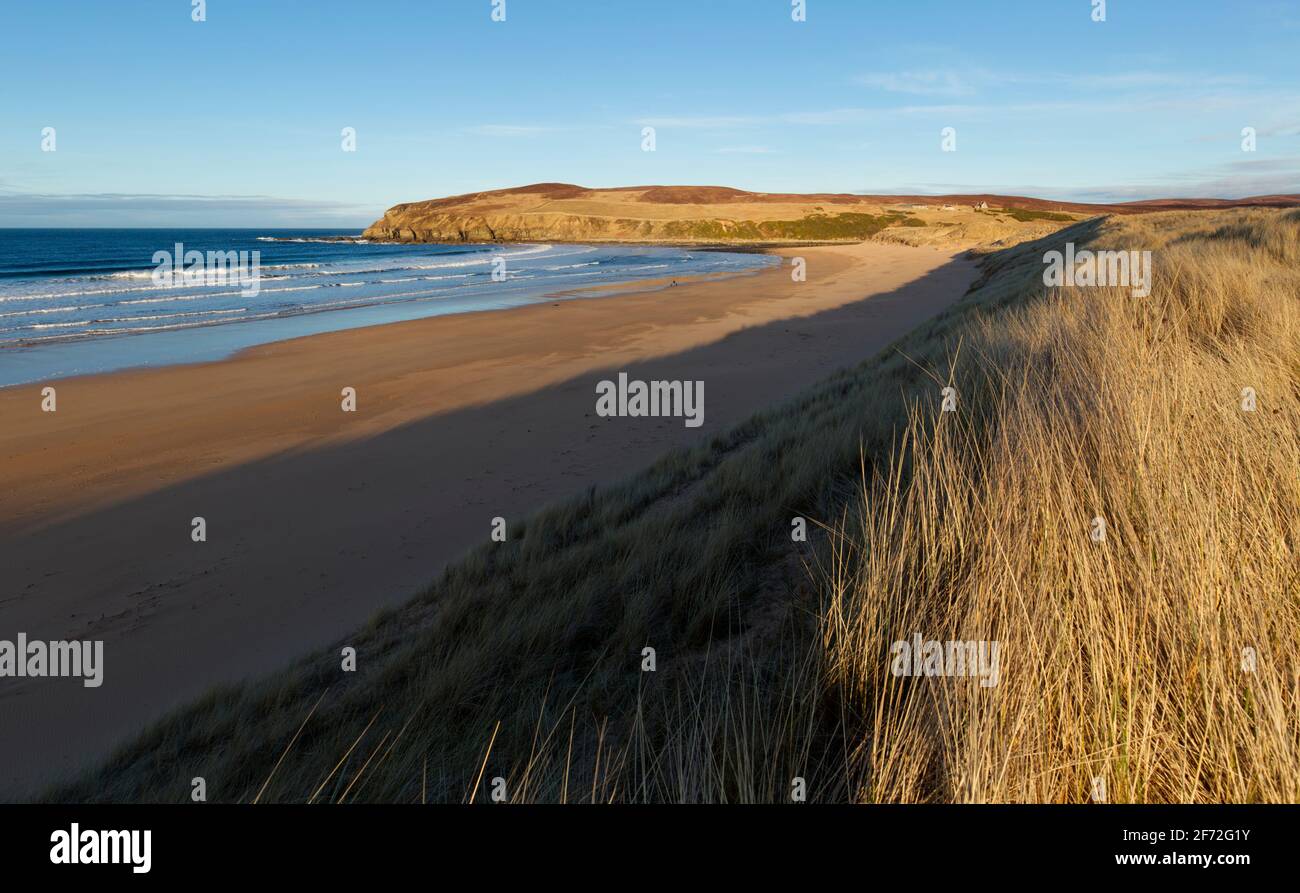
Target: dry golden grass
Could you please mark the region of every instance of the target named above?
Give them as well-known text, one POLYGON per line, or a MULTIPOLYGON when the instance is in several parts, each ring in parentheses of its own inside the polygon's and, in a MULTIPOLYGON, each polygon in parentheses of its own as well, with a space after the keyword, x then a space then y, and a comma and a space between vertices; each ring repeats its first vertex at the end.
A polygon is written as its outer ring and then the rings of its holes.
POLYGON ((839 527, 826 579, 831 595, 824 628, 828 680, 866 724, 855 745, 857 800, 1084 802, 1100 777, 1111 802, 1294 802, 1300 798, 1300 593, 1295 562, 1300 523, 1300 214, 1232 212, 1222 215, 1169 214, 1109 222, 1096 245, 1154 250, 1155 284, 1150 298, 1133 298, 1125 288, 1067 288, 980 322, 968 331, 948 375, 963 399, 958 413, 913 412, 899 460, 866 484, 856 521, 839 527), (970 678, 896 678, 888 671, 888 643, 915 634, 938 640, 994 640, 1001 644, 1001 681, 991 689, 970 678), (1259 395, 1256 412, 1243 411, 1241 391, 1249 386, 1259 395), (1105 519, 1105 541, 1090 538, 1092 518, 1105 519))

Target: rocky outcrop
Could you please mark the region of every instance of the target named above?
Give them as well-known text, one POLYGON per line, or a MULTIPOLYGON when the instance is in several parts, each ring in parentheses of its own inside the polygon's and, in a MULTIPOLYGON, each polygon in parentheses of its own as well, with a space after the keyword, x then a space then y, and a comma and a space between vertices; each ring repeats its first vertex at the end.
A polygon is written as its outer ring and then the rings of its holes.
POLYGON ((669 240, 663 229, 650 222, 589 216, 550 214, 513 214, 493 215, 448 213, 396 213, 393 208, 380 220, 370 226, 364 233, 365 238, 404 242, 468 242, 591 241, 648 241, 669 240))

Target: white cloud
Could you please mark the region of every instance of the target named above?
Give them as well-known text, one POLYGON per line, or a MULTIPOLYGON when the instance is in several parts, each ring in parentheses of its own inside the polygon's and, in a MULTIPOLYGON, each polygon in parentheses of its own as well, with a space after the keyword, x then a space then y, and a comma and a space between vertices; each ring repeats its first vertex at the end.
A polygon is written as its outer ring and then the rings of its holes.
POLYGON ((498 124, 483 124, 465 128, 465 132, 475 135, 491 137, 504 137, 508 138, 529 137, 559 131, 561 128, 551 126, 533 125, 498 124))
POLYGON ((893 73, 878 73, 861 75, 854 80, 861 85, 892 92, 922 95, 937 95, 950 96, 967 95, 974 92, 974 88, 968 83, 963 76, 951 71, 931 70, 929 71, 908 71, 893 73))
POLYGON ((678 116, 676 117, 652 117, 644 118, 636 122, 642 126, 670 129, 728 129, 753 126, 764 123, 765 118, 748 116, 678 116))

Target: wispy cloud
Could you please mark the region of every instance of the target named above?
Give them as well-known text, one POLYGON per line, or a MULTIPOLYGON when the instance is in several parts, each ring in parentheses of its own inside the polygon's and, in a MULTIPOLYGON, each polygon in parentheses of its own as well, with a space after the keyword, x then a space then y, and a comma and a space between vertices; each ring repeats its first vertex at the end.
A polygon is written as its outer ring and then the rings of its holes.
POLYGON ((464 132, 479 136, 512 138, 537 136, 542 134, 558 132, 564 129, 554 126, 508 124, 483 124, 464 128, 464 132))
POLYGON ((1287 123, 1264 127, 1257 130, 1257 135, 1262 137, 1291 136, 1300 136, 1300 121, 1287 123))
POLYGON ((1177 71, 1133 70, 1098 74, 998 71, 972 67, 960 71, 940 69, 916 71, 880 72, 859 75, 852 80, 859 85, 888 92, 927 96, 968 96, 995 89, 1004 90, 1010 87, 1048 87, 1058 90, 1148 90, 1243 86, 1252 82, 1246 75, 1177 71))
POLYGON ((860 122, 874 115, 880 115, 880 110, 848 107, 822 110, 813 110, 764 115, 729 116, 709 114, 650 117, 639 118, 635 123, 639 126, 650 126, 666 129, 733 130, 785 124, 829 126, 860 122))
POLYGON ((777 154, 776 150, 766 146, 756 145, 752 146, 732 146, 719 148, 715 151, 720 154, 741 154, 760 155, 777 154))
POLYGON ((923 95, 932 95, 955 96, 973 93, 974 89, 963 76, 953 71, 932 70, 866 74, 858 76, 855 81, 861 85, 890 92, 923 95))
POLYGON ((1201 72, 1177 72, 1131 71, 1106 74, 1070 75, 1062 74, 1046 75, 1034 83, 1064 85, 1074 85, 1088 89, 1180 89, 1215 87, 1237 87, 1249 85, 1252 79, 1243 75, 1211 75, 1201 72))
POLYGON ((1097 203, 1136 201, 1163 198, 1209 198, 1234 199, 1273 194, 1300 195, 1300 159, 1282 158, 1243 159, 1214 166, 1184 170, 1153 180, 1067 187, 1037 183, 998 183, 926 182, 897 186, 869 187, 857 191, 862 194, 970 194, 987 193, 1031 196, 1048 199, 1097 203))
POLYGON ((775 118, 775 123, 820 126, 835 126, 862 122, 874 116, 879 116, 880 111, 861 108, 844 107, 817 111, 806 111, 786 113, 775 118))
MULTIPOLYGON (((1300 157, 1267 158, 1244 158, 1206 168, 1189 170, 1169 179, 1171 184, 1180 189, 1183 196, 1197 194, 1213 197, 1234 197, 1270 194, 1300 194, 1300 157)), ((1159 184, 1149 185, 1143 184, 1133 187, 1147 194, 1159 191, 1159 184)))
POLYGON ((687 115, 682 116, 648 117, 639 119, 636 123, 642 126, 670 129, 713 129, 717 130, 756 126, 766 122, 765 117, 747 116, 729 116, 687 115))
MULTIPOLYGON (((706 113, 638 118, 635 124, 660 128, 735 131, 790 125, 826 127, 851 126, 920 116, 988 119, 996 116, 1087 115, 1106 116, 1168 113, 1191 114, 1239 110, 1244 114, 1258 114, 1260 110, 1294 108, 1300 104, 1300 93, 1292 89, 1244 90, 1234 87, 1242 80, 1235 77, 1208 77, 1161 75, 1135 72, 1064 79, 1088 90, 1040 92, 1008 98, 979 96, 977 101, 955 102, 922 102, 868 107, 856 106, 781 112, 759 115, 718 115, 706 113), (1178 89, 1138 90, 1137 86, 1158 84, 1178 89)), ((1270 133, 1288 135, 1294 132, 1293 123, 1270 129, 1270 133)))
POLYGON ((85 220, 93 219, 101 224, 150 225, 157 219, 171 225, 181 223, 198 226, 236 225, 231 221, 240 220, 258 225, 282 222, 299 226, 304 221, 317 221, 327 224, 368 221, 378 216, 376 209, 343 202, 288 198, 260 195, 207 195, 116 193, 45 193, 0 191, 0 222, 9 225, 82 225, 85 220))

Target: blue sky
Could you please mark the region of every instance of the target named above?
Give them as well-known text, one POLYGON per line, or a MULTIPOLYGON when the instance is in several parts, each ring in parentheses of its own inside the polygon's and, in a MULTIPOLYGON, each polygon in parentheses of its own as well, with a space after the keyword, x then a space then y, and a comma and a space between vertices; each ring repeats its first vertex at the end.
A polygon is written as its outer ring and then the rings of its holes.
POLYGON ((807 0, 807 21, 792 22, 790 0, 506 0, 506 21, 492 22, 492 0, 207 0, 206 22, 191 21, 191 0, 5 0, 0 10, 0 226, 363 226, 393 203, 541 181, 588 185, 715 184, 764 191, 907 192, 999 192, 1098 201, 1193 195, 1224 197, 1300 191, 1300 0, 1108 0, 1105 23, 1092 21, 1092 0, 807 0), (356 128, 357 152, 341 151, 342 128, 356 128), (940 151, 945 126, 957 131, 957 152, 940 151), (656 152, 641 151, 644 126, 656 127, 656 152), (1241 129, 1256 129, 1257 151, 1242 152, 1241 129), (44 127, 56 128, 56 152, 40 150, 44 127))

